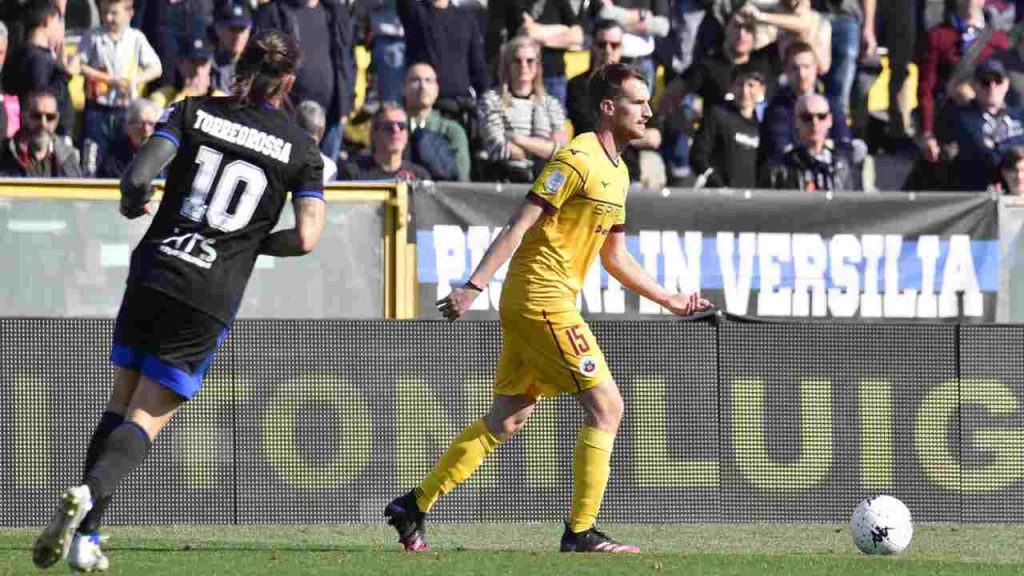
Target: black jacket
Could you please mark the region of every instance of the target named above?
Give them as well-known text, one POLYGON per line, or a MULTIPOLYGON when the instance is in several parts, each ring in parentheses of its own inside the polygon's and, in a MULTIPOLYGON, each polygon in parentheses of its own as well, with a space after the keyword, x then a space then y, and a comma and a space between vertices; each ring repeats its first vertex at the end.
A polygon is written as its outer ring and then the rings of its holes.
POLYGON ((786 190, 799 190, 811 192, 820 191, 847 191, 859 189, 854 173, 850 150, 845 147, 827 148, 827 159, 814 158, 804 146, 797 146, 787 150, 778 162, 763 166, 758 185, 763 188, 786 190))
MULTIPOLYGON (((354 27, 349 9, 336 0, 321 0, 321 4, 328 15, 328 29, 331 40, 330 52, 335 76, 335 97, 326 111, 329 120, 347 116, 351 111, 354 102, 355 66, 353 53, 354 37, 354 27)), ((306 51, 302 43, 295 11, 306 5, 303 0, 279 0, 263 5, 256 14, 254 28, 259 30, 270 29, 280 30, 290 35, 298 41, 300 48, 306 51)))
POLYGON ((711 188, 729 187, 734 188, 754 188, 757 184, 757 157, 759 141, 759 125, 757 117, 747 118, 742 115, 733 102, 727 102, 712 109, 705 119, 695 138, 691 152, 691 166, 698 177, 710 169, 705 186, 711 188))
POLYGON ((428 63, 435 69, 438 79, 440 99, 458 100, 468 98, 473 90, 475 98, 481 97, 490 85, 484 54, 484 37, 477 14, 472 10, 451 5, 444 9, 437 9, 429 0, 398 0, 397 9, 405 32, 406 52, 406 68, 418 63, 428 63))
POLYGON ((57 177, 80 178, 85 176, 81 168, 79 153, 71 144, 67 137, 57 136, 53 139, 47 173, 35 173, 29 164, 26 150, 19 147, 18 142, 20 132, 6 142, 0 150, 0 176, 7 177, 57 177))

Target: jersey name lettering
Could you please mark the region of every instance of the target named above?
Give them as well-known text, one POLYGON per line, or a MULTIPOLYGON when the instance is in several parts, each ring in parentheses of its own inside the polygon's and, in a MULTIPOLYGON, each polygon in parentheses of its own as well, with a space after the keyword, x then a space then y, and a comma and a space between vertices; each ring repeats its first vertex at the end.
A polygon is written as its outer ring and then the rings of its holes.
POLYGON ((227 120, 200 110, 196 110, 196 120, 193 128, 201 131, 213 137, 241 146, 279 161, 286 164, 289 162, 293 143, 287 142, 278 137, 270 135, 262 131, 227 120))

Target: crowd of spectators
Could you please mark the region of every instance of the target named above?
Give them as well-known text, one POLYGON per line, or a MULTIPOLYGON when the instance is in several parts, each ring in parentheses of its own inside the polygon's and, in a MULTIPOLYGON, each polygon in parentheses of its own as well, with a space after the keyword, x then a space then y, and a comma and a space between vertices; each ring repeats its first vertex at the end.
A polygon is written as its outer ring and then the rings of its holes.
POLYGON ((305 56, 292 93, 293 110, 301 126, 318 140, 325 160, 325 180, 344 179, 529 182, 572 136, 594 128, 594 109, 588 95, 587 76, 600 65, 622 61, 647 77, 655 113, 644 134, 624 156, 635 185, 836 190, 872 189, 873 159, 884 154, 903 160, 905 190, 996 190, 1018 196, 1024 189, 1024 0, 287 0, 2 0, 0 8, 0 176, 118 177, 151 133, 163 109, 185 97, 229 94, 236 61, 254 29, 281 28, 296 37, 305 56), (869 110, 869 92, 885 61, 889 83, 873 94, 883 102, 869 110), (566 55, 589 57, 589 69, 569 78, 566 55), (357 70, 355 52, 361 44, 371 57, 368 70, 357 70), (365 72, 366 95, 356 108, 355 80, 365 72))

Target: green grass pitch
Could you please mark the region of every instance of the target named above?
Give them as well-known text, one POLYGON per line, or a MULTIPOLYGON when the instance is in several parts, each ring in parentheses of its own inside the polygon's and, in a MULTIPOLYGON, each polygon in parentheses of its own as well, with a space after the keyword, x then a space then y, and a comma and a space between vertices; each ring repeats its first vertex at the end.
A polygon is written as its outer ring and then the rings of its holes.
MULTIPOLYGON (((513 575, 517 576, 582 574, 639 576, 648 574, 817 576, 822 574, 911 575, 1024 575, 1024 525, 918 525, 909 551, 894 557, 865 557, 852 546, 847 525, 603 525, 613 537, 640 544, 645 552, 639 556, 571 555, 555 552, 562 527, 554 524, 505 525, 487 524, 460 525, 432 524, 428 533, 434 551, 421 554, 402 553, 390 528, 384 525, 292 526, 173 526, 109 527, 110 574, 171 575, 191 576, 272 574, 277 575, 513 575)), ((0 576, 41 573, 32 566, 29 551, 36 529, 0 529, 0 576)), ((67 575, 67 565, 59 564, 47 572, 67 575)))

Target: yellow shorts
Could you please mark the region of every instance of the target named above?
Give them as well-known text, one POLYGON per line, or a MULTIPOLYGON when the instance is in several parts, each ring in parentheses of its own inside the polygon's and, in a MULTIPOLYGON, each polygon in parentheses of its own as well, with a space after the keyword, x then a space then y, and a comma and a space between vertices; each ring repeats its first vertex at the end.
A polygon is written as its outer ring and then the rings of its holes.
POLYGON ((503 344, 494 387, 495 395, 525 395, 531 397, 552 397, 564 394, 575 394, 596 386, 611 378, 611 372, 591 330, 577 310, 542 314, 540 318, 524 314, 522 310, 502 308, 501 313, 503 344))

